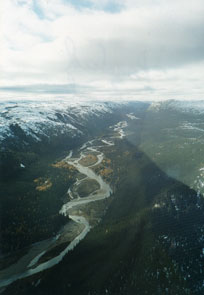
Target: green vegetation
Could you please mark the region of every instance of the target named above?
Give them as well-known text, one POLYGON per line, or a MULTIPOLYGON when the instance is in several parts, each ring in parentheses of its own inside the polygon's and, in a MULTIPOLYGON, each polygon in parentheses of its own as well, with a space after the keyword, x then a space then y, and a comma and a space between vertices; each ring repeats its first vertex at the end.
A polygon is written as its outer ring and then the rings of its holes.
POLYGON ((198 174, 199 169, 204 166, 203 154, 204 144, 204 132, 202 132, 203 124, 203 120, 202 115, 166 110, 162 110, 159 112, 148 112, 146 116, 142 130, 140 147, 150 158, 153 161, 164 171, 169 175, 184 183, 189 186, 193 186, 193 182, 198 174))
POLYGON ((79 163, 84 166, 89 166, 93 165, 97 162, 97 158, 96 155, 90 154, 88 154, 88 155, 80 160, 79 163))
POLYGON ((49 250, 40 258, 38 263, 40 264, 43 263, 47 261, 53 257, 55 257, 61 253, 69 244, 69 242, 64 242, 50 250, 49 250))
MULTIPOLYGON (((115 193, 102 220, 88 235, 71 254, 67 255, 61 263, 41 276, 42 282, 38 288, 26 285, 23 289, 21 282, 15 284, 15 288, 21 288, 22 294, 40 294, 78 294, 122 294, 165 294, 167 289, 169 294, 191 294, 192 287, 181 271, 179 264, 171 254, 171 242, 168 248, 161 240, 161 236, 170 235, 171 228, 168 226, 173 223, 167 216, 171 216, 175 221, 173 234, 177 234, 176 227, 178 221, 178 228, 188 217, 189 211, 184 207, 179 221, 177 215, 172 215, 170 204, 166 206, 165 210, 154 208, 154 204, 170 203, 172 193, 179 199, 183 194, 188 200, 187 204, 194 204, 193 200, 196 193, 181 183, 169 177, 163 172, 143 153, 134 146, 126 141, 117 141, 116 145, 106 150, 106 157, 111 160, 111 166, 114 171, 111 181, 115 186, 115 193), (162 228, 158 228, 159 221, 162 228)), ((182 201, 176 204, 181 207, 182 201)), ((35 281, 40 277, 36 274, 35 281)))
POLYGON ((97 181, 93 179, 87 179, 89 180, 85 180, 80 183, 78 187, 77 185, 77 191, 80 197, 85 197, 92 193, 100 188, 100 187, 97 181))
MULTIPOLYGON (((62 262, 51 269, 27 279, 16 282, 6 290, 6 294, 34 294, 43 295, 47 294, 98 295, 108 294, 113 295, 175 294, 182 295, 203 295, 203 276, 204 254, 203 244, 204 238, 204 199, 201 192, 192 189, 190 185, 194 181, 196 174, 203 165, 203 147, 204 139, 202 135, 197 136, 192 130, 184 130, 178 127, 187 122, 201 124, 199 116, 182 114, 165 110, 157 113, 147 112, 140 113, 140 120, 133 120, 129 122, 127 139, 114 141, 116 145, 102 148, 105 155, 104 161, 93 169, 111 184, 114 193, 109 199, 87 205, 84 210, 85 214, 93 219, 102 218, 101 223, 95 222, 95 226, 80 244, 64 258, 62 262), (39 287, 34 285, 40 279, 39 287), (195 136, 197 141, 192 140, 195 136)), ((35 191, 42 197, 44 193, 50 199, 49 193, 56 187, 54 171, 45 173, 38 173, 32 179, 38 178, 39 182, 34 184, 43 189, 35 191)), ((49 169, 62 169, 67 172, 67 167, 59 168, 63 163, 49 169)), ((111 131, 104 131, 104 136, 112 136, 111 131)), ((62 245, 58 248, 53 250, 57 253, 66 245, 62 245)), ((81 186, 82 192, 88 188, 81 186)), ((48 257, 54 254, 48 253, 48 257)))
MULTIPOLYGON (((62 225, 69 220, 58 213, 60 209, 67 197, 66 193, 68 188, 74 181, 75 171, 64 167, 57 167, 53 164, 56 156, 42 157, 34 153, 30 153, 10 152, 11 156, 7 154, 8 158, 16 163, 16 169, 10 173, 8 168, 1 182, 1 246, 0 248, 3 253, 8 253, 20 249, 33 243, 50 237, 55 235, 62 225), (21 167, 19 163, 23 163, 25 167, 21 167), (10 177, 12 172, 13 177, 10 177)), ((3 160, 5 160, 5 155, 2 154, 3 160)), ((8 164, 11 170, 10 161, 8 164)), ((2 169, 8 166, 3 165, 2 169)))

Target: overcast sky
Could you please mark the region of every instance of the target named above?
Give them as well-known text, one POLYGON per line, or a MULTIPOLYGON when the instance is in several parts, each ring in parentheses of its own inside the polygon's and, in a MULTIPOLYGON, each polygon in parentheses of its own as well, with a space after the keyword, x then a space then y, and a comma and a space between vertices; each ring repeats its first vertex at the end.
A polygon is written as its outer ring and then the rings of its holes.
POLYGON ((130 99, 141 100, 184 99, 204 99, 204 0, 69 0, 2 0, 0 10, 0 99, 7 97, 29 97, 33 98, 42 97, 69 97, 95 99, 130 99))

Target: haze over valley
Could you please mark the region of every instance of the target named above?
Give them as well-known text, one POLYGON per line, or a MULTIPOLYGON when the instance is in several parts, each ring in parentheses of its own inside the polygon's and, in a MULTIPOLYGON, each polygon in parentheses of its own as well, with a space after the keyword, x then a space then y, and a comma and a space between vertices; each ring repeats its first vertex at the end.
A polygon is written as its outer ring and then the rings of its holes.
POLYGON ((1 104, 1 188, 1 258, 0 283, 2 294, 70 294, 131 294, 135 292, 142 294, 173 294, 203 294, 203 274, 204 252, 203 237, 204 205, 203 196, 204 190, 203 169, 203 127, 204 105, 203 101, 195 102, 168 101, 164 102, 83 102, 75 104, 64 101, 49 103, 45 101, 33 101, 5 102, 1 104))
POLYGON ((0 294, 5 295, 165 295, 204 295, 204 70, 204 0, 185 1, 178 0, 2 0, 0 14, 0 243, 0 294))

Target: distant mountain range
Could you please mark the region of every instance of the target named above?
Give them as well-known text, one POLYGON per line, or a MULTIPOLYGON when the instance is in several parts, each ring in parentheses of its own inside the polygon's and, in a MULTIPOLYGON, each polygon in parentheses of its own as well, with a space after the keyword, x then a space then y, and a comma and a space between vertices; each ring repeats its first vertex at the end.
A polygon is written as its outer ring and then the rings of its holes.
POLYGON ((122 102, 83 102, 75 103, 64 100, 50 100, 38 101, 32 100, 24 101, 5 101, 0 104, 0 136, 1 148, 14 147, 17 145, 24 149, 32 143, 49 142, 51 136, 65 138, 81 138, 91 132, 95 132, 99 124, 106 125, 110 120, 114 122, 114 117, 117 110, 117 116, 129 111, 134 107, 139 105, 143 107, 149 106, 147 103, 137 102, 138 103, 122 102))
POLYGON ((18 101, 5 101, 0 104, 0 142, 3 143, 5 139, 24 136, 24 145, 28 144, 31 139, 36 142, 41 141, 51 135, 68 134, 73 137, 84 135, 84 128, 89 120, 95 118, 102 118, 107 115, 113 114, 116 110, 130 107, 136 104, 149 106, 149 111, 174 110, 181 112, 185 112, 204 113, 204 101, 181 101, 171 100, 159 102, 146 103, 138 102, 82 102, 76 103, 64 100, 50 100, 39 101, 31 100, 27 101, 22 100, 18 101))
POLYGON ((149 110, 155 111, 168 110, 174 110, 185 113, 193 112, 194 113, 204 113, 204 101, 188 101, 170 100, 166 100, 168 101, 154 102, 150 104, 149 110))
MULTIPOLYGON (((111 186, 112 191, 111 198, 89 203, 74 209, 73 213, 93 220, 94 227, 72 252, 63 257, 62 261, 51 268, 27 278, 20 268, 19 274, 22 279, 15 281, 5 289, 0 290, 4 294, 49 294, 98 295, 109 294, 113 295, 136 294, 203 294, 204 236, 204 101, 179 101, 171 100, 160 102, 82 102, 77 104, 66 101, 32 101, 4 102, 0 104, 0 179, 1 193, 0 200, 1 218, 0 271, 6 281, 10 277, 10 266, 16 272, 16 263, 24 269, 19 260, 24 261, 24 257, 37 242, 55 241, 62 229, 73 234, 76 225, 73 220, 60 214, 62 208, 79 195, 78 186, 85 193, 90 187, 91 182, 86 183, 87 178, 66 159, 85 159, 91 169, 111 186), (96 157, 100 160, 96 166, 91 163, 96 157), (79 186, 85 180, 84 187, 79 186), (98 147, 101 153, 97 152, 98 147)), ((40 250, 38 255, 29 258, 28 267, 38 258, 40 264, 58 256, 69 245, 63 239, 50 250, 46 246, 47 252, 40 250)))
POLYGON ((26 136, 30 136, 37 141, 41 141, 41 136, 49 136, 49 131, 53 128, 57 134, 57 132, 63 133, 68 132, 74 136, 84 133, 83 132, 80 127, 85 123, 89 116, 93 116, 97 117, 107 113, 112 113, 114 108, 123 105, 122 103, 72 103, 65 101, 25 101, 5 102, 0 104, 0 139, 1 141, 9 136, 15 136, 15 130, 14 126, 18 126, 26 136))

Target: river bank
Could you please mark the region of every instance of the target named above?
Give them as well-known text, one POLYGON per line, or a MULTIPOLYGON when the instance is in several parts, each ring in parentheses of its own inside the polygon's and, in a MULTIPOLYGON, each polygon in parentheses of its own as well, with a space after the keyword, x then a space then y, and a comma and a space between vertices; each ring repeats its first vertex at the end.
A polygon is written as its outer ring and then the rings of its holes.
MULTIPOLYGON (((74 248, 86 235, 90 231, 91 227, 88 220, 83 215, 81 209, 84 205, 107 198, 111 195, 112 191, 109 185, 103 181, 102 177, 94 172, 91 168, 101 163, 103 159, 103 154, 93 145, 93 141, 89 141, 80 148, 80 154, 79 158, 72 158, 73 154, 71 150, 69 154, 64 160, 65 162, 75 167, 80 174, 85 175, 86 179, 94 180, 98 185, 99 188, 87 196, 82 198, 79 197, 68 202, 61 207, 60 213, 68 217, 73 221, 63 227, 63 228, 55 238, 50 239, 34 244, 30 249, 27 254, 22 257, 15 263, 5 269, 0 271, 0 287, 4 287, 19 279, 27 277, 47 269, 60 262, 66 254, 74 248), (68 245, 61 253, 45 262, 39 263, 45 254, 49 251, 63 243, 68 243, 68 245), (95 161, 90 163, 86 161, 83 163, 83 159, 87 157, 86 152, 93 153, 94 155, 95 161), (80 207, 80 210, 75 210, 80 207), (90 164, 89 167, 86 163, 90 164), (79 162, 82 161, 82 164, 79 162)), ((75 189, 80 185, 84 178, 80 179, 77 179, 75 185, 75 189)), ((104 142, 102 143, 110 146, 110 143, 104 142)), ((69 189, 68 193, 71 195, 72 193, 69 189)))

